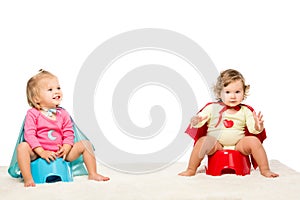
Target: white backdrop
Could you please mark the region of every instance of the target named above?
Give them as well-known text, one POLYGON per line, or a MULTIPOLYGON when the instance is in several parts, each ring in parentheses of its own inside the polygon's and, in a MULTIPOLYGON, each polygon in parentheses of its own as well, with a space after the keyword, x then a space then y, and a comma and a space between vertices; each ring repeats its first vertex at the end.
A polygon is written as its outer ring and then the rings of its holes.
MULTIPOLYGON (((64 94, 63 106, 72 114, 73 108, 73 94, 76 78, 83 63, 89 54, 100 44, 114 36, 127 31, 143 28, 159 28, 171 30, 183 34, 198 43, 207 53, 213 61, 218 70, 229 68, 235 68, 243 73, 247 81, 251 86, 250 95, 246 102, 257 110, 261 110, 264 115, 268 138, 264 144, 270 159, 276 159, 300 172, 299 146, 300 134, 298 129, 300 108, 297 101, 299 82, 298 69, 300 65, 299 53, 300 41, 299 18, 300 20, 299 5, 296 1, 230 1, 163 1, 159 0, 145 1, 64 1, 53 1, 46 3, 31 0, 27 1, 9 1, 0 3, 0 50, 1 116, 0 166, 8 166, 22 121, 28 108, 25 95, 25 87, 27 80, 41 68, 47 69, 59 77, 64 94)), ((187 162, 190 150, 179 160, 187 162)), ((203 98, 198 94, 200 103, 210 101, 207 97, 203 98)))

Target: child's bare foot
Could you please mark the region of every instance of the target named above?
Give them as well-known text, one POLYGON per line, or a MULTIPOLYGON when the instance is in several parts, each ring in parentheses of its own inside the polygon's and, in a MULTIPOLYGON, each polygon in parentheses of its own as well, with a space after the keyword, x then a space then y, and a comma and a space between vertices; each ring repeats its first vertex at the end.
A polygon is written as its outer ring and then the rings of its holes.
POLYGON ((194 176, 196 173, 196 171, 189 169, 187 169, 187 170, 180 173, 177 175, 184 176, 194 176))
POLYGON ((274 178, 279 176, 279 174, 277 174, 269 170, 264 170, 266 171, 261 171, 261 174, 266 177, 270 178, 274 178))
POLYGON ((35 181, 31 178, 32 179, 26 180, 24 178, 24 187, 34 187, 37 185, 33 182, 35 181))
POLYGON ((103 176, 99 174, 95 173, 96 174, 90 174, 88 177, 89 180, 102 181, 107 181, 111 179, 108 177, 103 176))

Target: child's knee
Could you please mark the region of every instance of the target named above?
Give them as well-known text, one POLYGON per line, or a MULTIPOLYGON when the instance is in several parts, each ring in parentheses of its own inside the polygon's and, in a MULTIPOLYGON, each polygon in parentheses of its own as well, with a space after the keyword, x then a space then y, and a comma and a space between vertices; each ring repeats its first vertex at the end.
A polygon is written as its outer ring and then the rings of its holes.
POLYGON ((27 150, 31 149, 28 143, 26 142, 21 142, 17 147, 17 151, 20 152, 29 151, 27 150))
POLYGON ((195 144, 195 146, 202 146, 205 141, 211 139, 207 136, 202 136, 204 137, 200 137, 195 144))
POLYGON ((86 140, 82 140, 77 143, 80 147, 80 148, 82 151, 86 149, 91 149, 92 145, 90 141, 86 140))
POLYGON ((262 145, 262 144, 258 138, 254 136, 248 136, 246 137, 247 139, 249 144, 252 146, 258 147, 262 145))
POLYGON ((243 153, 243 154, 247 155, 251 154, 254 150, 260 149, 262 146, 262 144, 258 138, 254 136, 247 136, 240 140, 240 142, 236 145, 236 149, 243 153))

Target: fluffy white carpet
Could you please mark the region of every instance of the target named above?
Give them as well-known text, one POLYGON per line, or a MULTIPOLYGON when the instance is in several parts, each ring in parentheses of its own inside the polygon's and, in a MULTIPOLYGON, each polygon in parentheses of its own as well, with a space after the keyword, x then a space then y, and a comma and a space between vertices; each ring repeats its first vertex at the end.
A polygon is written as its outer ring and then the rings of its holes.
POLYGON ((75 177, 74 182, 67 183, 61 182, 40 184, 33 188, 24 188, 22 182, 18 179, 11 178, 7 172, 7 167, 0 167, 0 199, 6 200, 15 199, 32 199, 55 200, 60 199, 64 200, 71 199, 104 199, 131 200, 136 199, 140 200, 147 199, 151 200, 156 199, 168 200, 171 199, 177 199, 181 200, 188 199, 210 199, 208 200, 223 199, 280 199, 287 200, 300 199, 300 173, 293 170, 276 160, 271 160, 270 165, 272 170, 280 174, 280 178, 271 179, 261 176, 258 171, 252 171, 251 175, 243 176, 229 175, 224 175, 217 177, 209 176, 204 173, 199 173, 193 177, 183 177, 176 175, 186 168, 187 163, 176 163, 163 170, 150 174, 136 175, 121 173, 99 165, 99 172, 112 178, 107 182, 97 182, 87 180, 87 176, 75 177))

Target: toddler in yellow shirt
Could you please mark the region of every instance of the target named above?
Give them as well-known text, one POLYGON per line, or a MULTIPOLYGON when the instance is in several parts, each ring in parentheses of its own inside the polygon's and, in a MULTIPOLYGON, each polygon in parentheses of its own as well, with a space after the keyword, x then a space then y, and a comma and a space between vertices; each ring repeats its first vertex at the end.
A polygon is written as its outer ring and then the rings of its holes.
POLYGON ((229 69, 222 72, 218 78, 214 90, 219 101, 207 104, 198 114, 191 119, 190 128, 200 128, 205 126, 205 134, 192 136, 195 140, 195 144, 190 157, 188 168, 179 174, 183 176, 192 176, 196 174, 196 171, 205 155, 213 155, 217 150, 228 149, 235 149, 245 155, 252 155, 258 166, 261 174, 266 177, 276 177, 280 176, 270 170, 266 153, 261 141, 265 138, 265 134, 263 116, 261 112, 257 113, 250 107, 241 103, 246 97, 250 86, 245 84, 245 80, 241 73, 233 69, 229 69), (262 140, 259 139, 261 136, 262 140))

